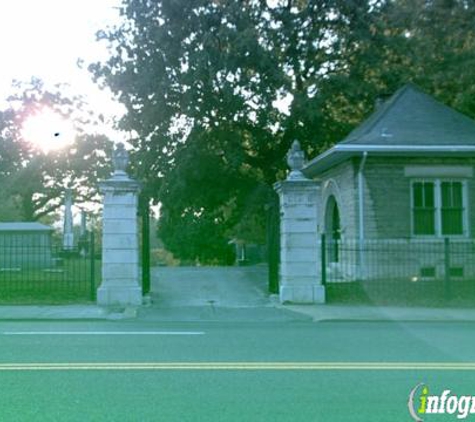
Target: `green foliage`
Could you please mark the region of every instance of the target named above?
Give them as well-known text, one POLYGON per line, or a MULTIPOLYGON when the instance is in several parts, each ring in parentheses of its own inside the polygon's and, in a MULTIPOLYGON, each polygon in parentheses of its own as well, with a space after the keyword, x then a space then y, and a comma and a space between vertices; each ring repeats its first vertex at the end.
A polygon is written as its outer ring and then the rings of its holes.
POLYGON ((15 83, 15 92, 9 99, 10 107, 0 112, 0 189, 2 196, 0 207, 0 221, 35 221, 51 215, 62 205, 62 199, 66 187, 70 187, 74 193, 76 203, 98 200, 97 181, 107 177, 110 173, 109 157, 111 156, 112 142, 103 135, 86 133, 84 126, 91 123, 91 115, 85 110, 81 98, 64 97, 59 86, 57 91, 53 92, 44 89, 41 81, 33 79, 29 84, 15 83), (25 119, 39 112, 46 107, 70 119, 76 124, 79 133, 72 144, 64 148, 44 154, 22 137, 21 128, 25 119))
POLYGON ((185 210, 179 214, 165 210, 159 221, 159 234, 164 241, 168 250, 176 256, 179 256, 181 261, 191 263, 198 263, 215 264, 219 263, 230 264, 234 261, 234 248, 228 244, 225 232, 225 224, 222 213, 218 212, 213 213, 200 213, 190 209, 185 210))
POLYGON ((475 4, 460 0, 305 0, 255 1, 123 0, 121 25, 97 34, 110 47, 111 55, 107 61, 90 65, 90 69, 98 81, 110 87, 128 109, 120 127, 136 134, 134 164, 138 177, 145 182, 146 189, 162 206, 163 217, 160 224, 160 236, 179 258, 212 259, 228 238, 241 235, 263 239, 264 205, 268 202, 272 183, 285 174, 285 155, 293 139, 299 139, 309 155, 313 156, 340 140, 372 110, 376 98, 392 93, 404 83, 412 80, 448 104, 474 116, 475 4), (289 103, 288 108, 281 106, 283 99, 289 103))

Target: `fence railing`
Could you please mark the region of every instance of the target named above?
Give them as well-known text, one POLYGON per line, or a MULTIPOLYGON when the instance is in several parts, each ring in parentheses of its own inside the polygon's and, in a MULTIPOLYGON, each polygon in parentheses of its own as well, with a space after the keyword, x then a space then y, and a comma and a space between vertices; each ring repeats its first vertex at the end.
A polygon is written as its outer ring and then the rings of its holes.
POLYGON ((68 301, 75 302, 95 299, 96 288, 100 280, 100 266, 94 248, 94 237, 83 241, 76 247, 66 250, 60 245, 51 243, 49 239, 40 242, 28 241, 11 236, 0 241, 0 302, 22 303, 49 302, 53 303, 68 301))
POLYGON ((321 241, 322 271, 322 280, 327 286, 327 294, 329 301, 373 301, 383 303, 406 304, 418 304, 475 303, 475 241, 471 239, 449 238, 430 240, 406 239, 367 239, 363 241, 355 239, 328 240, 323 236, 321 241))

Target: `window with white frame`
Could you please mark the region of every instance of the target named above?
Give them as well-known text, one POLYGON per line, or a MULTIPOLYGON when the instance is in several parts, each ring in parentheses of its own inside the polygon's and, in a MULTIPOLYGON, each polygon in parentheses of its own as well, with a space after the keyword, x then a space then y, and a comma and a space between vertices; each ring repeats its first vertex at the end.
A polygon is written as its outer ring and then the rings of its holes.
POLYGON ((414 180, 411 185, 412 207, 412 222, 413 234, 417 236, 461 236, 467 234, 466 211, 466 189, 465 182, 460 180, 428 179, 426 180, 414 180))

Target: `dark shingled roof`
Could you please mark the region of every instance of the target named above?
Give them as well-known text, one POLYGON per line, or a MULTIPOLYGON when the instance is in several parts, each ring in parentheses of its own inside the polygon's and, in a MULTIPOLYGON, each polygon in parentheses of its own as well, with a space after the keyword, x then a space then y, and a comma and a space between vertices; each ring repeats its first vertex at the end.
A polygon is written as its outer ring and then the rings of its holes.
POLYGON ((443 104, 423 92, 413 84, 408 84, 400 89, 365 121, 348 135, 344 140, 336 145, 378 145, 395 146, 410 145, 414 146, 421 145, 441 146, 446 145, 466 145, 475 146, 475 121, 443 104))
POLYGON ((316 177, 322 172, 354 156, 372 155, 387 156, 427 156, 440 157, 455 156, 462 157, 475 156, 475 121, 437 101, 412 84, 408 84, 400 89, 365 121, 355 129, 343 140, 307 163, 302 170, 307 177, 316 177))

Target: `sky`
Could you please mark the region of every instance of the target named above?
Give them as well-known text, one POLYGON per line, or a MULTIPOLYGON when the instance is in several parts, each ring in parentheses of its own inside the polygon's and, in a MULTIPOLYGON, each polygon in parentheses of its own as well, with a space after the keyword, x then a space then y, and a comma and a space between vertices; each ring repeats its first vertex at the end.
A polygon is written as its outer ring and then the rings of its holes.
MULTIPOLYGON (((86 64, 107 57, 107 51, 105 45, 94 40, 96 31, 118 22, 120 0, 0 0, 0 102, 9 95, 12 79, 29 81, 32 76, 38 77, 44 81, 47 86, 57 83, 70 83, 72 92, 84 95, 94 110, 109 117, 120 115, 123 111, 122 107, 111 100, 110 93, 100 90, 93 82, 86 69, 80 69, 77 65, 78 59, 83 59, 86 64)), ((110 136, 118 136, 112 132, 110 136)))
MULTIPOLYGON (((97 42, 95 38, 96 31, 118 23, 120 19, 118 8, 122 0, 0 0, 0 107, 4 105, 4 100, 10 93, 12 79, 28 81, 34 76, 43 80, 47 86, 59 83, 69 83, 73 93, 85 96, 93 110, 110 119, 121 116, 124 112, 124 107, 116 102, 112 101, 110 92, 102 91, 93 82, 91 76, 87 71, 87 64, 107 58, 107 51, 105 43, 97 42), (83 60, 85 64, 84 69, 77 67, 78 59, 83 60)), ((29 124, 31 133, 50 133, 50 139, 41 147, 45 150, 59 139, 52 139, 51 134, 60 131, 55 129, 51 131, 49 127, 53 120, 42 122, 36 121, 29 124)), ((126 135, 113 131, 111 123, 99 129, 115 141, 127 142, 126 135)), ((287 112, 293 97, 289 96, 273 103, 281 112, 287 112)), ((47 139, 44 135, 40 139, 47 139)))

